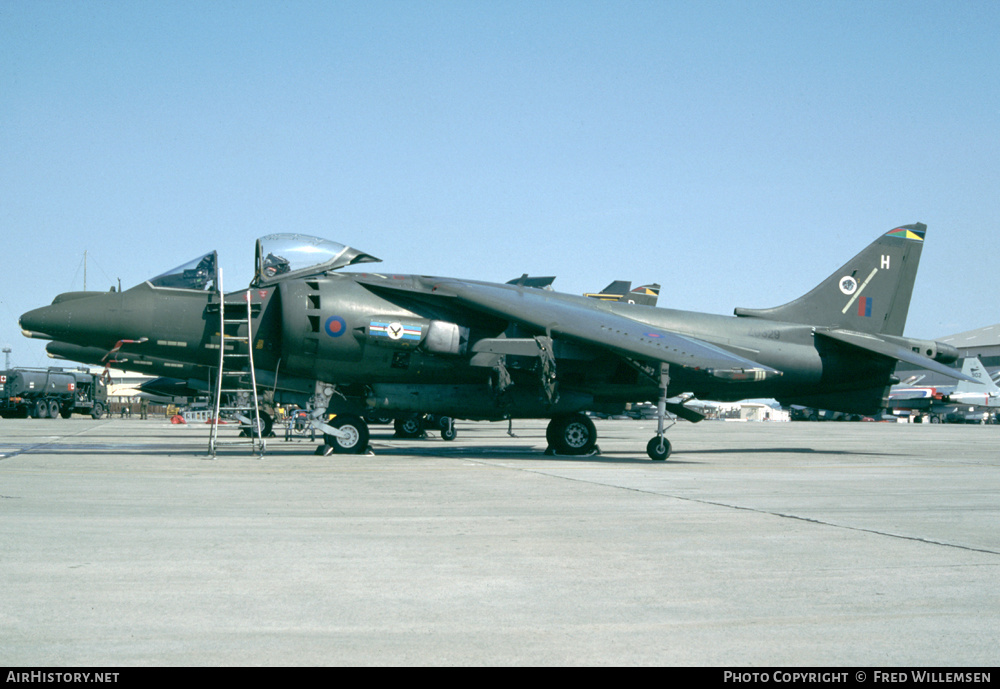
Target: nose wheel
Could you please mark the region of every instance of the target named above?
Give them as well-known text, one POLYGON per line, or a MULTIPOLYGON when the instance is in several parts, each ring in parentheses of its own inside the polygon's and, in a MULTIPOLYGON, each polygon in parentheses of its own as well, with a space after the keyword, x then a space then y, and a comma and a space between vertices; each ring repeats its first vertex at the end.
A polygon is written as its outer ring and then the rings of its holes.
POLYGON ((648 456, 654 461, 664 461, 669 457, 671 450, 671 444, 664 436, 654 436, 647 444, 646 449, 648 456))

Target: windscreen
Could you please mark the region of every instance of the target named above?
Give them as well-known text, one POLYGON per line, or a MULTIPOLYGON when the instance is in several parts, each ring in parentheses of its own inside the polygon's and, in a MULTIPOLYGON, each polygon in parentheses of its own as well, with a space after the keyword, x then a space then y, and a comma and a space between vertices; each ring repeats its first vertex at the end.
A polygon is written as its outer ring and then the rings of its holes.
POLYGON ((147 281, 155 287, 186 289, 205 291, 214 289, 216 284, 216 252, 213 251, 175 268, 147 281))

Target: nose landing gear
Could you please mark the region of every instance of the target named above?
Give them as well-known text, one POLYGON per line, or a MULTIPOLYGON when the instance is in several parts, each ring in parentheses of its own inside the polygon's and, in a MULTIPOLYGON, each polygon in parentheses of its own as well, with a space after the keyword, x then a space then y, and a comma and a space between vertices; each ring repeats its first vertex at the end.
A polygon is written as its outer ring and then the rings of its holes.
POLYGON ((669 382, 669 366, 661 363, 660 378, 660 393, 657 405, 657 434, 647 443, 646 452, 653 461, 665 461, 671 452, 671 446, 668 440, 664 437, 665 427, 667 390, 669 382))

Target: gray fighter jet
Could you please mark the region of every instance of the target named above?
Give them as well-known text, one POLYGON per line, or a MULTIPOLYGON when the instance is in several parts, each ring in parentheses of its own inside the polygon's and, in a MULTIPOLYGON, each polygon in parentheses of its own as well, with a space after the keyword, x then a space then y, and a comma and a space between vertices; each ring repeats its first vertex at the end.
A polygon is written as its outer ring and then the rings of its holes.
POLYGON ((734 318, 559 293, 527 284, 502 284, 442 277, 344 271, 347 266, 380 261, 373 256, 337 243, 303 235, 275 234, 257 240, 256 274, 249 290, 220 295, 213 252, 120 293, 73 292, 57 296, 51 305, 24 314, 19 321, 26 336, 49 339, 64 356, 83 347, 180 371, 178 364, 201 372, 218 366, 221 330, 220 301, 225 300, 225 313, 249 310, 250 333, 241 325, 235 351, 252 346, 257 384, 276 391, 276 401, 294 402, 308 408, 328 447, 347 454, 365 452, 369 436, 363 416, 374 411, 427 413, 463 419, 549 418, 549 449, 560 454, 588 454, 596 449, 596 430, 584 411, 620 413, 626 403, 657 402, 658 429, 646 448, 653 460, 665 460, 672 449, 663 434, 668 412, 696 420, 697 415, 672 398, 728 401, 772 396, 782 402, 861 414, 877 412, 900 360, 960 379, 968 377, 945 365, 959 358, 954 347, 902 335, 927 226, 918 224, 891 229, 801 298, 771 309, 736 309, 734 318))

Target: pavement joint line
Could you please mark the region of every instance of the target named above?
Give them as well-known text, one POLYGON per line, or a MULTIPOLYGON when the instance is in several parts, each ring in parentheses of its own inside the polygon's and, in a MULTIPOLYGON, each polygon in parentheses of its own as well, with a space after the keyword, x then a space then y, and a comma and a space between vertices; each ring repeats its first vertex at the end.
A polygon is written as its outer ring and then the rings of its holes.
MULTIPOLYGON (((668 498, 693 503, 744 511, 841 529, 938 546, 994 555, 1000 555, 1000 551, 983 548, 979 548, 925 538, 830 522, 798 515, 727 503, 693 498, 655 491, 592 481, 585 478, 566 476, 528 468, 509 466, 513 470, 566 480, 668 498)), ((487 464, 491 464, 484 460, 472 460, 487 464)))
POLYGON ((59 436, 53 439, 8 452, 0 453, 0 461, 16 457, 22 454, 27 454, 39 448, 41 448, 61 442, 66 439, 85 434, 109 422, 105 421, 97 425, 89 426, 77 432, 59 436))

